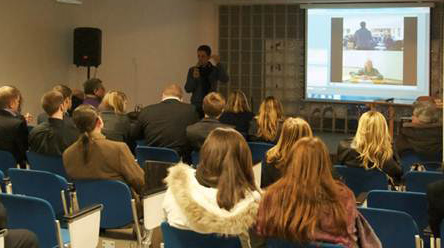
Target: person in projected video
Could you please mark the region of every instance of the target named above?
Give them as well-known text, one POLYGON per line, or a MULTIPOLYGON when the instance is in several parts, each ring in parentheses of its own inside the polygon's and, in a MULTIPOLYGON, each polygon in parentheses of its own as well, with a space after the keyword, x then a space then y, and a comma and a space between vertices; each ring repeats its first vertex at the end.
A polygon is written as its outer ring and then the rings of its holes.
POLYGON ((366 22, 362 21, 360 24, 361 28, 355 32, 354 36, 355 44, 355 49, 360 50, 373 50, 374 48, 374 44, 372 34, 366 27, 366 22))
POLYGON ((358 72, 352 72, 349 74, 353 77, 357 77, 362 79, 377 80, 381 80, 384 78, 383 77, 377 69, 373 67, 373 63, 371 60, 367 60, 364 65, 364 68, 359 70, 358 72))

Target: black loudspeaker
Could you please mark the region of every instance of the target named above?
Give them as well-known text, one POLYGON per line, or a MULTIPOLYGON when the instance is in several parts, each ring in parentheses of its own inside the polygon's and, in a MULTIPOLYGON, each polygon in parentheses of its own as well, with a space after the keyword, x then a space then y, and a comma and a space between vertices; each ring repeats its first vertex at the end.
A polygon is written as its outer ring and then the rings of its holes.
POLYGON ((102 31, 97 28, 84 27, 74 28, 74 49, 73 56, 74 64, 78 66, 88 66, 98 67, 101 63, 101 53, 102 31))

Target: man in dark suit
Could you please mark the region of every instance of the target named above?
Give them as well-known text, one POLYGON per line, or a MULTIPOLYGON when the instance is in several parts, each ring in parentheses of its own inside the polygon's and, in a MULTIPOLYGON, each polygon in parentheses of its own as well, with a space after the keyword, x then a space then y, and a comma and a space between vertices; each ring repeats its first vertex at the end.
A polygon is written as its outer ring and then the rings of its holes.
POLYGON ((62 156, 63 152, 78 139, 79 133, 78 129, 72 123, 68 123, 64 118, 65 114, 69 107, 65 102, 65 98, 61 92, 54 90, 46 93, 42 98, 42 107, 49 118, 44 122, 33 128, 29 136, 29 144, 30 150, 44 155, 53 156, 62 156))
POLYGON ((162 102, 148 106, 142 109, 138 117, 138 123, 137 125, 140 133, 143 132, 143 136, 148 146, 165 147, 176 150, 184 159, 184 161, 190 161, 190 152, 191 150, 186 137, 186 127, 198 121, 197 113, 194 106, 190 104, 182 103, 183 92, 180 86, 173 84, 164 89, 162 95, 162 102))
POLYGON ((2 150, 10 152, 23 169, 26 165, 26 152, 28 148, 28 131, 26 119, 20 114, 22 98, 19 90, 12 86, 4 86, 0 88, 0 150, 2 150))
POLYGON ((229 78, 227 73, 220 63, 220 57, 216 55, 211 55, 211 48, 206 45, 202 45, 197 49, 198 60, 197 65, 190 68, 187 75, 187 80, 185 85, 185 89, 187 93, 192 93, 191 99, 191 103, 195 106, 201 119, 204 115, 202 108, 202 102, 204 98, 207 94, 211 92, 216 91, 217 87, 217 82, 219 81, 224 83, 228 82, 229 78))
POLYGON ((444 180, 442 180, 429 184, 427 188, 428 206, 429 224, 433 233, 436 237, 440 237, 440 226, 441 222, 444 218, 444 180))
POLYGON ((203 104, 203 109, 205 116, 205 118, 198 122, 194 124, 187 127, 186 131, 188 139, 194 151, 200 152, 199 151, 209 133, 213 130, 219 127, 226 128, 233 128, 233 126, 228 125, 220 123, 218 119, 222 113, 224 109, 225 105, 225 99, 219 93, 213 92, 204 97, 203 104))

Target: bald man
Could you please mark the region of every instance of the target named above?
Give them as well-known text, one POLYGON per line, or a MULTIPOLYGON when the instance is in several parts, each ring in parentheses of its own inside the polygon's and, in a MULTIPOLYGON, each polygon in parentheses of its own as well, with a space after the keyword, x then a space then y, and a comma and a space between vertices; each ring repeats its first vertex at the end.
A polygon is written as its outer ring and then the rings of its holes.
POLYGON ((198 115, 194 106, 182 102, 183 94, 182 88, 176 84, 171 84, 163 90, 160 103, 150 105, 142 109, 138 118, 138 127, 139 131, 143 136, 148 146, 163 147, 174 149, 179 153, 185 161, 189 161, 190 158, 191 148, 187 141, 186 132, 186 127, 197 122, 198 120, 198 115))

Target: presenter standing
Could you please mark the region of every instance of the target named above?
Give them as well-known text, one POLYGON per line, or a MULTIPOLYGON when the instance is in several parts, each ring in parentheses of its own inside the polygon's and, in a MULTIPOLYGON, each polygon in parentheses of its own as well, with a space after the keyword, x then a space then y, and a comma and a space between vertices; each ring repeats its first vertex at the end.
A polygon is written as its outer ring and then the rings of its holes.
POLYGON ((220 57, 217 55, 212 55, 210 47, 206 45, 202 45, 197 49, 197 53, 198 61, 196 65, 191 67, 188 72, 187 76, 187 80, 185 86, 185 91, 192 94, 191 98, 191 102, 196 108, 201 118, 205 117, 204 116, 202 106, 203 98, 209 93, 217 90, 217 81, 224 83, 228 82, 229 77, 226 71, 220 63, 220 57))

